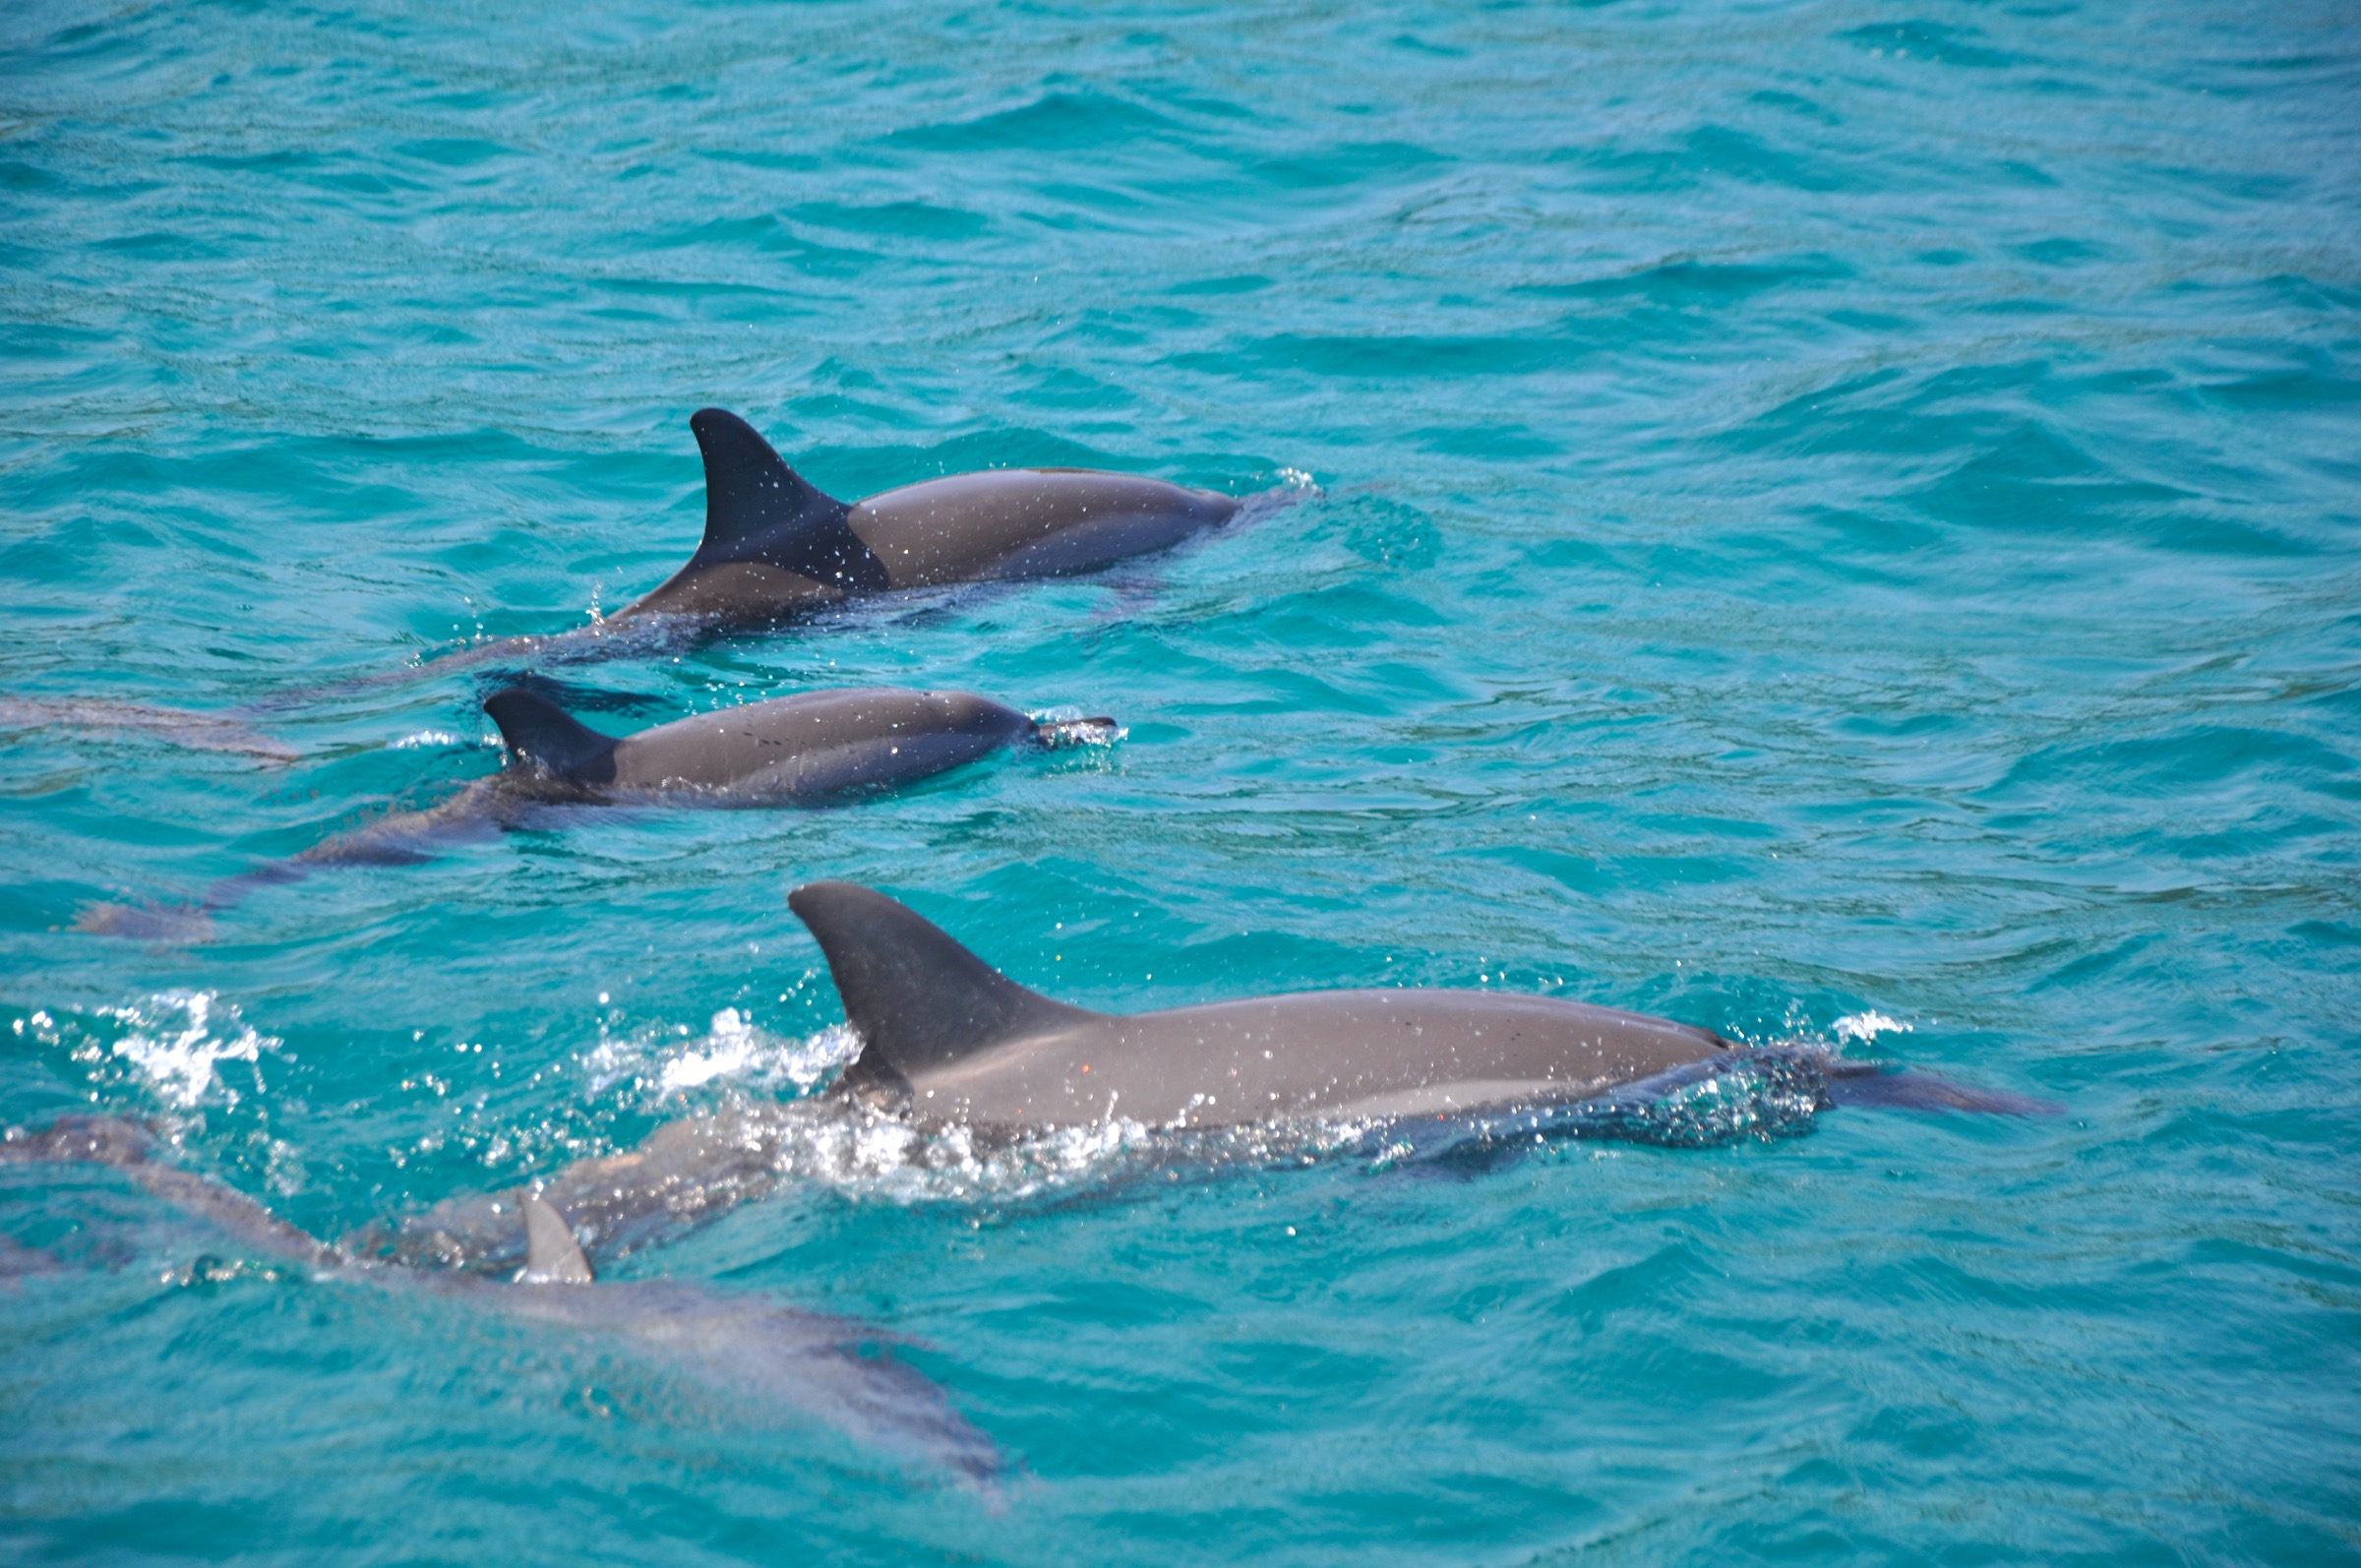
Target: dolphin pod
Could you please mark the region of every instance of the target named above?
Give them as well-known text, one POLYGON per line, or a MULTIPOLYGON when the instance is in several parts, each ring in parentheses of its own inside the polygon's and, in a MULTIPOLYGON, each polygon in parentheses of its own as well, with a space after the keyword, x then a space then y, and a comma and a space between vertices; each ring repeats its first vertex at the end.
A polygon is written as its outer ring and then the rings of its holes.
POLYGON ((787 1308, 749 1294, 716 1292, 667 1280, 598 1283, 572 1227, 549 1205, 527 1189, 507 1194, 507 1206, 521 1218, 527 1238, 527 1258, 514 1281, 363 1260, 295 1227, 237 1189, 154 1158, 155 1139, 145 1127, 122 1118, 79 1116, 62 1118, 38 1133, 0 1142, 0 1164, 97 1164, 119 1170, 151 1194, 263 1253, 310 1268, 322 1279, 455 1299, 511 1316, 620 1344, 728 1393, 794 1408, 879 1449, 946 1471, 964 1485, 997 1497, 1007 1471, 1005 1458, 990 1437, 962 1417, 941 1388, 909 1365, 878 1353, 892 1337, 849 1319, 787 1308))
POLYGON ((431 810, 395 814, 280 862, 219 881, 193 907, 99 905, 83 913, 83 930, 157 937, 201 935, 211 916, 232 906, 256 887, 283 883, 330 865, 407 865, 429 859, 439 845, 500 829, 525 826, 568 809, 657 805, 719 808, 819 806, 919 781, 1011 747, 1043 749, 1107 740, 1119 732, 1104 716, 1043 723, 977 694, 879 688, 827 690, 717 709, 618 738, 592 730, 541 695, 520 687, 498 692, 485 703, 510 754, 507 766, 431 810))
MULTIPOLYGON (((950 1133, 963 1147, 1121 1121, 1173 1133, 1292 1125, 1380 1129, 1389 1151, 1444 1122, 1490 1148, 1501 1125, 1597 1130, 1728 1071, 1763 1074, 1809 1115, 1839 1103, 2033 1116, 2055 1106, 1789 1046, 1753 1048, 1702 1027, 1561 998, 1448 990, 1347 990, 1255 996, 1129 1015, 1087 1010, 1023 988, 894 898, 845 881, 811 881, 788 899, 820 947, 860 1050, 814 1107, 740 1101, 657 1126, 638 1147, 569 1165, 532 1188, 459 1200, 331 1242, 311 1236, 239 1192, 154 1158, 151 1133, 111 1117, 73 1117, 0 1145, 0 1162, 78 1161, 115 1167, 155 1196, 324 1277, 460 1299, 509 1315, 628 1344, 712 1381, 796 1405, 873 1443, 924 1458, 990 1493, 1006 1468, 999 1451, 928 1379, 860 1349, 880 1337, 850 1322, 663 1281, 599 1283, 585 1243, 608 1257, 710 1220, 778 1180, 794 1117, 808 1111, 950 1133)), ((927 481, 846 504, 804 481, 744 419, 707 407, 691 418, 706 474, 706 522, 698 549, 666 582, 596 626, 469 645, 382 680, 522 658, 551 664, 616 656, 806 618, 863 596, 954 583, 1050 576, 1094 570, 1230 522, 1255 504, 1156 480, 1061 467, 991 470, 927 481)), ((657 804, 724 808, 816 806, 935 776, 999 750, 1107 738, 1111 719, 1045 724, 976 694, 874 689, 815 692, 694 716, 622 737, 591 729, 527 687, 510 686, 484 700, 508 752, 505 767, 429 811, 401 813, 214 886, 196 909, 89 911, 83 929, 180 935, 252 889, 327 865, 414 862, 447 839, 540 821, 546 813, 657 804)), ((238 721, 152 708, 0 698, 0 729, 52 721, 149 733, 277 762, 294 755, 238 721)), ((0 1238, 0 1282, 50 1268, 53 1259, 0 1238)))

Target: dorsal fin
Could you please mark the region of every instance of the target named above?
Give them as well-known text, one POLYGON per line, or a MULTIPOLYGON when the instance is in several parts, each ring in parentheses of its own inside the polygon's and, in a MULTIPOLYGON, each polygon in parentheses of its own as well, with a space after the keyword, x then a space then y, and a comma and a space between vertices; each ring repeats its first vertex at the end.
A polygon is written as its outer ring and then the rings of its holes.
POLYGON ((863 1039, 862 1055, 845 1073, 847 1083, 906 1086, 912 1078, 1021 1034, 1093 1019, 1095 1014, 1052 1000, 1005 978, 922 916, 883 894, 848 882, 826 881, 803 885, 789 894, 790 907, 818 940, 845 1007, 848 1021, 863 1039))
POLYGON ((879 591, 888 586, 884 566, 847 524, 851 507, 824 494, 794 471, 761 435, 738 415, 712 406, 694 413, 691 423, 702 454, 706 484, 705 533, 691 565, 706 567, 757 561, 849 589, 879 591))
POLYGON ((524 687, 510 687, 485 699, 484 709, 496 724, 509 751, 531 769, 571 782, 605 783, 615 776, 612 755, 617 740, 585 726, 549 700, 524 687))
POLYGON ((527 1262, 518 1283, 539 1284, 589 1285, 594 1277, 587 1259, 570 1225, 552 1205, 533 1193, 519 1191, 518 1197, 527 1230, 527 1262))

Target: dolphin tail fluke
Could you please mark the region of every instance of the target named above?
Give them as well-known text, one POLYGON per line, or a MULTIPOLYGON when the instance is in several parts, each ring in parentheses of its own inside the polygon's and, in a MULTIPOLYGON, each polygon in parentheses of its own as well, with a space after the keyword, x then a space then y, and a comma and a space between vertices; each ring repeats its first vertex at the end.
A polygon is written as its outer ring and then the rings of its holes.
POLYGON ((862 1054, 844 1073, 847 1085, 903 1089, 911 1075, 941 1066, 1013 1036, 1084 1021, 1096 1016, 1041 995, 1003 977, 931 922, 887 896, 848 882, 809 883, 790 892, 789 905, 821 945, 851 1025, 863 1040, 862 1054))
POLYGON ((1829 1099, 1838 1106, 2029 1116, 2060 1115, 2065 1108, 2053 1102, 1964 1084, 1929 1073, 1892 1067, 1881 1062, 1830 1060, 1823 1065, 1829 1099))
POLYGON ((850 507, 816 488, 790 467, 764 438, 743 419, 727 410, 707 407, 691 416, 692 429, 699 445, 705 470, 707 507, 705 532, 691 567, 760 562, 849 590, 879 591, 889 586, 884 566, 849 526, 850 507))
POLYGON ((518 1282, 524 1284, 588 1285, 595 1279, 587 1258, 569 1223, 552 1205, 533 1193, 519 1192, 519 1204, 525 1220, 527 1236, 527 1261, 518 1282))
POLYGON ((549 700, 523 687, 509 687, 485 699, 484 709, 498 727, 507 750, 532 769, 568 781, 598 782, 599 764, 610 758, 617 741, 585 726, 549 700))

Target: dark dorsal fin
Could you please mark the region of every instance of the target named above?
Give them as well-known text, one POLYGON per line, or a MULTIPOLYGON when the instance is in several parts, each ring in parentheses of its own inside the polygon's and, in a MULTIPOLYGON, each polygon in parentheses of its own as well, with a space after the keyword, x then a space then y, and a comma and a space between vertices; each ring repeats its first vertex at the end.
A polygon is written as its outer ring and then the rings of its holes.
POLYGON ((580 1285, 593 1283, 593 1274, 585 1254, 570 1225, 553 1206, 535 1194, 519 1191, 518 1197, 527 1232, 527 1261, 519 1283, 580 1285))
POLYGON ((819 942, 853 1028, 862 1036, 863 1054, 844 1076, 852 1085, 903 1083, 978 1051, 1036 1030, 1054 1029, 1099 1016, 1047 998, 1006 979, 929 921, 884 894, 853 884, 828 880, 803 885, 789 894, 789 905, 819 942))
POLYGON ((485 699, 484 709, 497 725, 508 750, 529 768, 571 782, 609 783, 614 775, 612 755, 617 740, 585 726, 550 701, 524 687, 510 687, 485 699))
POLYGON ((888 586, 884 566, 847 524, 851 507, 825 495, 790 468, 766 440, 742 418, 726 410, 709 407, 693 414, 691 423, 702 454, 706 483, 705 534, 691 565, 705 567, 757 561, 849 589, 879 591, 888 586))

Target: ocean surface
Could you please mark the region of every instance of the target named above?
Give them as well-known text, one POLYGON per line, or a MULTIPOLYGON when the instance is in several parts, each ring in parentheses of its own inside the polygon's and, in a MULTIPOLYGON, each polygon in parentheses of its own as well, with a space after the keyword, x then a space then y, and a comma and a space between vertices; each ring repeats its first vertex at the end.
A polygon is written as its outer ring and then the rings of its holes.
POLYGON ((847 1049, 834 988, 783 895, 818 876, 889 889, 1027 985, 1122 1011, 1292 989, 1415 984, 1565 995, 1901 1063, 2064 1107, 2029 1118, 1839 1109, 1684 1147, 1587 1136, 1450 1171, 1283 1140, 1206 1162, 1129 1126, 999 1154, 815 1117, 767 1197, 604 1268, 858 1319, 1008 1457, 999 1491, 589 1336, 276 1264, 98 1168, 0 1168, 0 1552, 8 1562, 2361 1562, 2361 27, 2350 4, 1818 3, 1502 7, 20 3, 0 28, 0 1127, 94 1110, 155 1119, 176 1161, 329 1236, 538 1178, 692 1112, 808 1095, 847 1049), (497 769, 479 671, 350 686, 492 636, 563 631, 635 599, 687 559, 703 517, 693 409, 737 409, 819 487, 846 497, 983 465, 1107 466, 1295 505, 1098 576, 890 599, 793 631, 549 673, 612 732, 832 684, 919 684, 1121 721, 1114 746, 999 759, 836 811, 607 813, 261 889, 170 943, 84 931, 93 906, 174 901, 497 769), (201 711, 223 730, 111 726, 101 703, 201 711))

